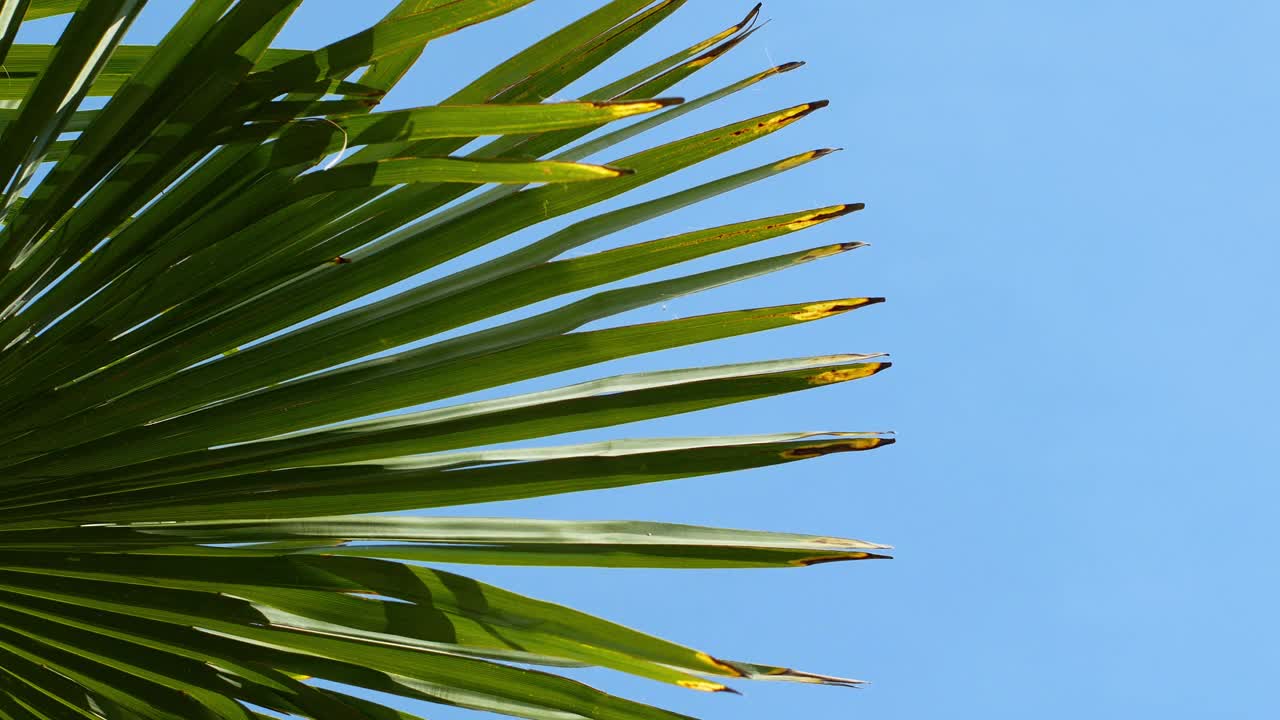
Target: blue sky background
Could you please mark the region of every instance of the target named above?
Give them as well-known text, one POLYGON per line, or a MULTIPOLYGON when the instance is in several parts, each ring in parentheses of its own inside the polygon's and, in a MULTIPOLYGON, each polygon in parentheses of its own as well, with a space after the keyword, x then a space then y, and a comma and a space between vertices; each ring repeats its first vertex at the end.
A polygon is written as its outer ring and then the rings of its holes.
MULTIPOLYGON (((475 577, 580 608, 723 655, 873 680, 861 691, 764 684, 742 686, 746 698, 701 695, 600 672, 583 677, 610 690, 713 720, 783 718, 1271 718, 1280 713, 1273 677, 1280 668, 1276 558, 1276 300, 1280 4, 1252 1, 898 2, 772 0, 763 10, 770 22, 748 42, 671 94, 693 97, 775 64, 801 58, 810 64, 677 122, 604 158, 803 101, 829 97, 831 106, 787 130, 598 209, 628 204, 812 148, 842 145, 846 150, 797 171, 598 242, 590 250, 777 213, 851 201, 867 202, 865 212, 728 257, 731 261, 854 239, 873 247, 759 280, 628 314, 618 320, 636 322, 736 308, 855 295, 887 295, 889 303, 821 323, 557 375, 554 385, 629 370, 837 352, 892 352, 895 368, 870 380, 583 437, 770 432, 802 429, 897 430, 900 444, 876 452, 675 483, 458 510, 459 514, 595 519, 632 518, 855 536, 897 545, 896 560, 768 571, 634 571, 465 569, 475 577)), ((383 107, 430 104, 510 53, 599 4, 578 0, 544 0, 505 18, 436 43, 383 107)), ((568 98, 736 22, 750 2, 693 0, 657 32, 563 95, 568 98)), ((308 48, 339 38, 386 12, 391 0, 308 0, 279 44, 308 48)), ((157 0, 134 29, 131 42, 149 42, 184 3, 157 0)), ((516 237, 508 248, 585 216, 576 214, 516 237)), ((442 720, 473 715, 432 707, 425 714, 442 720)))

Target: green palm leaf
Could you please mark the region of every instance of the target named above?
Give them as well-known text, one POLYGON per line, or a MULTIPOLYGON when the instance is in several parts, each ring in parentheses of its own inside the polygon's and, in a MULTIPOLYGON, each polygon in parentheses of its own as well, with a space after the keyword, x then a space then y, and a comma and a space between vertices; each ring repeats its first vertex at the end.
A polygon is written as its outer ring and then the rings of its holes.
POLYGON ((860 203, 801 209, 565 258, 563 253, 680 208, 797 169, 832 152, 818 149, 611 209, 394 295, 386 288, 541 223, 603 202, 797 123, 826 102, 795 104, 614 158, 611 148, 800 64, 770 68, 687 102, 662 96, 755 33, 758 6, 739 22, 567 102, 542 103, 644 36, 678 10, 683 0, 612 0, 497 65, 438 105, 383 112, 375 107, 433 40, 517 9, 532 0, 403 0, 380 22, 316 51, 269 47, 301 0, 216 0, 194 3, 156 47, 120 44, 144 0, 0 0, 0 198, 0 379, 0 718, 264 718, 270 712, 317 718, 415 718, 356 695, 360 688, 417 700, 546 720, 683 718, 558 676, 556 668, 598 666, 701 691, 728 691, 731 678, 855 686, 860 682, 719 657, 420 563, 662 568, 780 568, 879 558, 888 546, 863 540, 627 520, 589 521, 378 515, 690 478, 872 449, 893 442, 881 433, 799 431, 747 436, 614 439, 564 446, 540 440, 858 380, 889 367, 878 355, 824 355, 634 373, 479 401, 455 398, 610 360, 830 318, 881 301, 874 297, 819 299, 639 324, 583 328, 632 309, 840 255, 862 243, 832 244, 636 283, 631 278, 802 231, 862 209, 860 203), (17 43, 20 22, 60 15, 67 25, 56 45, 17 43), (581 296, 515 320, 503 314, 583 292, 581 296))

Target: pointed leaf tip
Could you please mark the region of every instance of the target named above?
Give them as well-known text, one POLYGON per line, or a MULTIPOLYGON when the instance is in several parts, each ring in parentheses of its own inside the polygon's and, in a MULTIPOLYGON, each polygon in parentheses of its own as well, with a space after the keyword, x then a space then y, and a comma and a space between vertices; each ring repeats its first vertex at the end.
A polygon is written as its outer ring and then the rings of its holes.
POLYGON ((834 453, 863 451, 878 448, 895 442, 893 438, 879 437, 865 437, 859 438, 836 440, 807 444, 802 444, 782 451, 780 455, 784 460, 799 460, 819 457, 834 453))
MULTIPOLYGON (((838 205, 820 209, 794 220, 789 227, 794 230, 802 229, 811 225, 832 220, 862 209, 861 203, 838 205)), ((806 154, 807 159, 813 159, 810 155, 806 154)))
POLYGON ((808 102, 786 111, 772 121, 784 125, 798 120, 812 113, 829 105, 829 100, 817 100, 819 101, 808 102))
POLYGON ((729 692, 733 694, 742 694, 722 684, 716 682, 705 680, 679 680, 675 682, 678 686, 702 692, 729 692))
POLYGON ((857 687, 868 683, 862 680, 802 672, 790 668, 780 667, 773 667, 735 661, 718 661, 724 665, 732 668, 747 679, 761 681, 782 681, 850 687, 857 687))
POLYGON ((840 383, 872 376, 889 367, 890 363, 883 362, 867 363, 858 366, 826 371, 807 377, 806 382, 811 385, 823 385, 840 383))
POLYGON ((803 263, 839 254, 844 252, 850 249, 843 242, 811 249, 803 255, 797 258, 796 262, 803 263))
POLYGON ((809 304, 802 307, 789 316, 794 320, 803 322, 820 319, 850 311, 862 307, 883 302, 885 298, 847 298, 843 299, 809 304))
POLYGON ((861 203, 848 203, 835 206, 824 216, 828 219, 839 217, 862 210, 865 206, 861 203))
POLYGON ((794 566, 799 567, 806 567, 821 564, 850 561, 880 559, 893 559, 892 556, 866 552, 846 552, 795 559, 788 563, 794 566))

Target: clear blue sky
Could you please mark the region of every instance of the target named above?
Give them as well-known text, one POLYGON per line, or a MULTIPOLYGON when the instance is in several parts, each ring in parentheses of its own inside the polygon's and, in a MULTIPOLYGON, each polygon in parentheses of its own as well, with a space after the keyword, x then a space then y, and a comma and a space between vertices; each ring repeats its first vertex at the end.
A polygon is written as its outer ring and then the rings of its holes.
MULTIPOLYGON (((631 321, 774 303, 863 294, 889 296, 888 304, 782 332, 627 361, 556 378, 559 383, 639 367, 671 367, 828 352, 891 351, 896 368, 868 381, 619 430, 614 435, 718 434, 806 429, 897 430, 900 444, 877 452, 678 483, 465 509, 467 514, 594 519, 633 518, 847 535, 895 544, 897 560, 792 570, 704 572, 476 569, 474 576, 584 609, 724 655, 870 679, 861 691, 768 684, 743 686, 746 698, 701 695, 600 673, 585 676, 610 690, 714 720, 805 718, 1189 718, 1280 718, 1274 676, 1280 668, 1276 563, 1276 338, 1277 206, 1280 115, 1280 4, 1251 1, 896 2, 772 0, 763 11, 773 21, 732 54, 678 90, 691 97, 779 62, 804 58, 809 66, 675 123, 663 140, 811 99, 830 98, 832 106, 784 132, 627 198, 626 202, 829 144, 847 149, 795 173, 601 241, 595 248, 807 207, 864 200, 867 211, 735 258, 847 240, 870 241, 874 247, 777 276, 632 313, 631 321)), ((434 45, 388 106, 431 103, 504 56, 597 4, 580 0, 543 0, 530 8, 434 45)), ((662 30, 608 67, 624 72, 738 20, 750 1, 693 0, 662 30)), ((338 38, 391 7, 391 0, 309 0, 281 43, 309 47, 338 38)), ((154 39, 156 24, 182 3, 156 0, 135 30, 133 41, 154 39)), ((466 717, 448 709, 428 709, 432 718, 466 717)))

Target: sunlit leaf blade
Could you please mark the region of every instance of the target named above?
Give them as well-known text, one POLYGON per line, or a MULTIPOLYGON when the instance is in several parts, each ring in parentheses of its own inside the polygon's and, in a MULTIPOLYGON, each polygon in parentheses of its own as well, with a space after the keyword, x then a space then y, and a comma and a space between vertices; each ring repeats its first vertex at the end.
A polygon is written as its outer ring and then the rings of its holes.
POLYGON ((475 24, 498 17, 533 0, 454 0, 441 3, 404 3, 417 7, 414 11, 392 15, 372 27, 310 53, 293 58, 249 78, 249 87, 259 96, 270 97, 300 85, 342 76, 349 72, 395 53, 475 24))
POLYGON ((694 545, 710 542, 736 547, 769 547, 807 549, 840 548, 883 549, 887 546, 857 540, 740 530, 724 530, 694 526, 634 521, 604 522, 554 521, 502 518, 458 518, 336 516, 307 520, 246 521, 236 520, 218 523, 187 522, 123 526, 143 536, 151 536, 165 545, 175 537, 189 543, 255 543, 313 537, 343 539, 347 541, 378 540, 471 544, 513 543, 546 544, 563 542, 571 544, 694 545))
POLYGON ((26 518, 46 516, 88 522, 119 522, 325 515, 342 512, 379 512, 491 502, 618 487, 713 474, 803 460, 832 453, 873 449, 893 442, 891 438, 868 437, 810 442, 792 440, 814 433, 793 433, 739 438, 691 438, 642 441, 608 441, 598 445, 572 446, 541 451, 494 451, 477 454, 428 455, 416 460, 399 459, 347 465, 321 465, 241 475, 187 490, 180 505, 174 503, 171 489, 141 490, 105 498, 77 510, 74 503, 23 513, 26 518))
MULTIPOLYGON (((276 554, 309 553, 446 562, 491 564, 698 568, 806 566, 816 563, 886 557, 866 551, 888 549, 883 545, 858 540, 629 521, 613 522, 548 521, 501 518, 449 518, 339 516, 307 520, 200 522, 124 525, 117 541, 119 551, 205 555, 214 549, 192 547, 204 544, 246 543, 227 554, 276 554)), ((96 534, 109 536, 92 542, 108 547, 114 526, 95 526, 79 532, 45 533, 44 546, 39 535, 32 537, 32 548, 53 548, 90 539, 96 534)))
POLYGON ((298 197, 333 191, 397 185, 410 182, 437 183, 466 183, 479 184, 492 183, 571 182, 615 178, 627 174, 628 170, 603 166, 551 161, 531 161, 471 160, 452 158, 400 158, 348 165, 303 176, 295 183, 294 191, 298 197))
MULTIPOLYGON (((25 96, 36 78, 43 72, 53 52, 54 46, 41 44, 15 44, 4 61, 9 74, 5 82, 0 83, 0 99, 20 99, 25 96)), ((154 54, 155 48, 150 46, 130 45, 120 45, 109 57, 99 73, 93 78, 88 91, 88 96, 110 96, 120 91, 134 74, 139 71, 154 54)), ((268 49, 259 62, 259 66, 264 69, 301 55, 304 50, 268 49)))
POLYGON ((30 0, 23 17, 26 21, 75 12, 88 1, 88 0, 30 0))
MULTIPOLYGON (((315 103, 296 109, 282 108, 283 103, 271 103, 255 119, 264 123, 248 126, 222 139, 230 143, 239 140, 265 140, 276 130, 284 127, 287 132, 295 128, 321 131, 353 146, 421 139, 545 132, 607 122, 657 110, 680 102, 672 99, 625 102, 562 103, 529 105, 430 106, 418 109, 371 114, 346 114, 340 109, 336 112, 323 112, 332 108, 315 103), (286 121, 297 117, 326 116, 334 120, 331 126, 290 124, 286 122, 271 124, 271 111, 286 115, 286 121)), ((327 148, 336 149, 341 146, 331 140, 327 148)), ((362 101, 350 107, 366 106, 362 101)))

